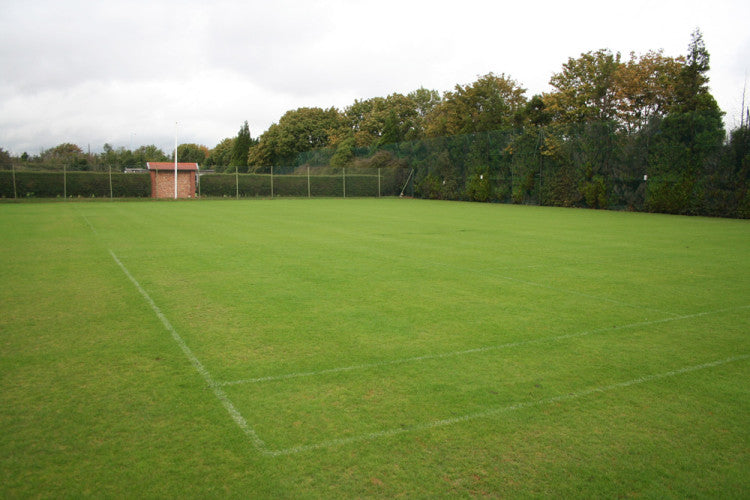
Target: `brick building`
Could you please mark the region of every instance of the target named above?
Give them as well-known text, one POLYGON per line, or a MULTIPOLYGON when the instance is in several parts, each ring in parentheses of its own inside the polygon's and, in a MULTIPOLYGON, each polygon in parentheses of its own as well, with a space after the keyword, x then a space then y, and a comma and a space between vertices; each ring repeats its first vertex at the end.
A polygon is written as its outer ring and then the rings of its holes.
MULTIPOLYGON (((152 198, 175 198, 175 164, 170 162, 148 162, 147 167, 150 173, 152 187, 151 194, 152 198)), ((197 163, 177 163, 177 198, 191 198, 195 197, 196 187, 196 176, 199 167, 197 163)))

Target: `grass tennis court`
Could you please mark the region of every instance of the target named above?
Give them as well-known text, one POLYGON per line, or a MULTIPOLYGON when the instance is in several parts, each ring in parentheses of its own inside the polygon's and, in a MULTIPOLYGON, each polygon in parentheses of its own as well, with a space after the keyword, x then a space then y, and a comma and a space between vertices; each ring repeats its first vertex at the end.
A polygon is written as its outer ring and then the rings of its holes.
POLYGON ((747 495, 750 485, 750 230, 747 221, 533 207, 390 199, 278 199, 241 201, 0 204, 0 495, 6 497, 144 496, 149 497, 382 497, 557 496, 737 497, 747 495))

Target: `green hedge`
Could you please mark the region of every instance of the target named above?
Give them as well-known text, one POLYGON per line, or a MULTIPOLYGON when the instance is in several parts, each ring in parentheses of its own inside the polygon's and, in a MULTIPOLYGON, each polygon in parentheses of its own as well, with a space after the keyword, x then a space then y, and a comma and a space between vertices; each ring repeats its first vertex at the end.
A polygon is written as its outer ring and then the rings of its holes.
POLYGON ((110 197, 110 193, 113 197, 149 197, 151 193, 151 184, 149 174, 123 173, 111 173, 111 193, 110 189, 110 174, 97 172, 18 172, 0 171, 0 197, 7 198, 14 198, 14 176, 15 178, 15 194, 18 198, 41 197, 62 197, 66 195, 70 197, 110 197))
POLYGON ((261 197, 270 196, 271 192, 271 182, 270 175, 245 174, 241 174, 237 176, 233 174, 207 174, 200 177, 200 196, 227 197, 235 197, 238 193, 240 197, 261 197))

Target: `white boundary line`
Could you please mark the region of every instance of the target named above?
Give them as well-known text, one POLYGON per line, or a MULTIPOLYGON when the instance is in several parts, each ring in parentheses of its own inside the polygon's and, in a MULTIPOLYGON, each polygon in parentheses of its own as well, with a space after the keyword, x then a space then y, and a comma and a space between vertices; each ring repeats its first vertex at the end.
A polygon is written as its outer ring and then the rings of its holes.
POLYGON ((522 402, 459 416, 401 428, 395 428, 343 438, 332 439, 308 445, 303 445, 275 450, 265 450, 264 454, 272 456, 282 456, 340 446, 413 432, 438 428, 474 420, 493 417, 500 414, 532 407, 573 400, 597 393, 603 393, 645 383, 652 381, 710 368, 733 362, 750 358, 750 355, 740 355, 720 360, 686 367, 662 373, 649 375, 614 384, 587 389, 573 393, 561 395, 536 401, 522 402))
POLYGON ((92 224, 86 215, 82 214, 80 214, 88 226, 96 236, 98 236, 98 232, 97 231, 92 224))
MULTIPOLYGON (((235 423, 260 453, 267 456, 277 457, 344 445, 423 430, 433 429, 493 416, 522 409, 581 398, 588 395, 620 389, 660 379, 709 368, 750 358, 750 355, 741 355, 652 375, 648 375, 622 382, 540 400, 520 403, 411 426, 390 429, 344 438, 333 439, 312 444, 271 450, 250 425, 193 352, 151 297, 112 250, 108 250, 114 261, 135 287, 154 312, 195 369, 198 372, 235 423)), ((737 308, 730 308, 719 311, 706 312, 673 318, 624 325, 613 329, 629 328, 638 325, 647 325, 696 317, 737 309, 746 309, 750 305, 737 308)), ((564 335, 550 339, 543 339, 520 342, 492 347, 496 349, 529 343, 556 340, 581 336, 611 329, 600 329, 576 334, 564 335)), ((415 361, 423 359, 440 358, 490 350, 490 347, 409 359, 415 361)), ((85 221, 94 233, 98 234, 91 222, 83 215, 85 221)), ((383 365, 400 363, 405 361, 397 360, 383 365)))
MULTIPOLYGON (((649 375, 610 385, 592 388, 572 393, 530 402, 523 402, 464 415, 405 427, 395 428, 343 438, 338 438, 311 444, 271 450, 250 425, 188 346, 150 296, 124 265, 112 250, 108 250, 114 261, 133 284, 148 304, 193 366, 225 408, 234 422, 248 438, 258 452, 266 456, 277 457, 373 440, 406 433, 432 429, 495 416, 499 414, 522 409, 581 398, 590 394, 606 392, 673 376, 709 368, 736 361, 750 358, 750 355, 740 355, 720 360, 687 367, 658 374, 649 375)), ((678 318, 674 318, 640 323, 651 324, 706 315, 712 313, 705 312, 678 318)), ((598 330, 558 337, 554 339, 568 338, 592 333, 598 330)), ((448 353, 434 357, 445 357, 458 354, 448 353)), ((478 349, 460 352, 482 352, 478 349)), ((515 344, 531 343, 536 341, 528 341, 515 344)), ((619 328, 625 328, 634 325, 626 325, 619 328)))
POLYGON ((136 288, 151 308, 196 370, 203 378, 206 383, 212 390, 217 399, 220 401, 231 417, 256 448, 262 452, 266 453, 267 451, 265 444, 234 405, 223 390, 215 383, 212 377, 205 367, 197 358, 158 307, 149 295, 132 275, 112 250, 108 250, 111 256, 129 280, 134 284, 136 288))
POLYGON ((285 374, 243 379, 230 381, 216 382, 220 386, 230 386, 234 385, 281 381, 297 378, 308 377, 359 370, 373 369, 388 366, 454 357, 528 345, 552 342, 581 337, 601 333, 641 327, 716 314, 729 311, 750 308, 750 305, 674 317, 664 319, 638 322, 619 326, 602 328, 564 335, 508 343, 477 348, 384 361, 380 362, 346 366, 306 372, 297 372, 285 374))

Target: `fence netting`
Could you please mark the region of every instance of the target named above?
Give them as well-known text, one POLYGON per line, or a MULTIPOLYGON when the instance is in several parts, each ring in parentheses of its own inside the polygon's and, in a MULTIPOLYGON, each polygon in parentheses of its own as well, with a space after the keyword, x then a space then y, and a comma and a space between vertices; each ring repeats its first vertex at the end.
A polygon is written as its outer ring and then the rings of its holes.
MULTIPOLYGON (((197 194, 202 197, 242 198, 255 197, 371 197, 398 196, 401 192, 410 173, 406 168, 396 168, 382 169, 341 168, 333 169, 315 169, 281 168, 271 173, 210 173, 198 175, 197 194)), ((0 171, 0 198, 105 198, 146 197, 151 196, 151 181, 148 173, 114 173, 88 172, 0 171)))

